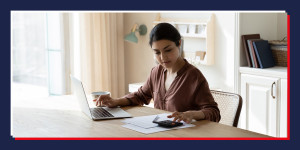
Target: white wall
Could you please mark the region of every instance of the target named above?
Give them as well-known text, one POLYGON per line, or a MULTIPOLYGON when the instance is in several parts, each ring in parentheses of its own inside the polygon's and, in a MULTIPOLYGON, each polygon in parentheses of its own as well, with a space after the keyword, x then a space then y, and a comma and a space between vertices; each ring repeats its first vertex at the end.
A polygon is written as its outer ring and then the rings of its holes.
MULTIPOLYGON (((200 66, 199 68, 204 75, 207 79, 210 87, 222 89, 224 91, 233 92, 234 88, 234 45, 235 23, 235 13, 231 12, 215 12, 215 64, 211 66, 200 66)), ((127 85, 130 83, 140 82, 144 82, 148 77, 152 67, 155 65, 153 59, 153 54, 151 49, 148 44, 149 38, 149 33, 153 26, 152 23, 155 19, 157 14, 155 13, 124 13, 124 35, 128 33, 134 23, 142 24, 146 24, 148 28, 148 32, 146 36, 139 37, 139 42, 140 43, 136 44, 125 42, 125 84, 127 85)), ((163 13, 162 16, 185 18, 195 19, 205 17, 210 13, 195 13, 197 12, 189 13, 184 13, 163 13)), ((126 92, 128 92, 128 85, 126 88, 126 92)))
POLYGON ((219 13, 215 13, 215 64, 211 66, 200 66, 199 68, 207 79, 209 84, 211 88, 218 88, 224 91, 233 92, 234 90, 234 45, 235 23, 235 13, 225 13, 217 12, 219 13))
POLYGON ((277 16, 278 29, 277 30, 277 39, 279 40, 283 39, 283 37, 287 36, 287 14, 285 13, 278 13, 277 16))

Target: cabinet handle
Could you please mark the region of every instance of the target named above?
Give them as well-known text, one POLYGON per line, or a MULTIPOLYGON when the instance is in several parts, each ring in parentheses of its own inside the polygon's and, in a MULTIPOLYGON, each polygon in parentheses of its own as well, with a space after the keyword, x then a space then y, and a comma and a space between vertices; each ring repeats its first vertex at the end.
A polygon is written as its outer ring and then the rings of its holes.
POLYGON ((274 100, 275 98, 275 96, 273 94, 273 88, 275 84, 275 82, 273 82, 271 88, 271 95, 274 100))

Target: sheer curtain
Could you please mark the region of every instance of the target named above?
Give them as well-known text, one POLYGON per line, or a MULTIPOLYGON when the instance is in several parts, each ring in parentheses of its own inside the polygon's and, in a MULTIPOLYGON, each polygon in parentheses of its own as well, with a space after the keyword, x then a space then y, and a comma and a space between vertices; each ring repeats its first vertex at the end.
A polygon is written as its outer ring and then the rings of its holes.
POLYGON ((96 91, 107 91, 111 92, 111 96, 115 98, 123 96, 125 92, 124 59, 123 22, 123 14, 119 13, 82 13, 79 15, 80 29, 80 46, 81 78, 86 94, 96 91))

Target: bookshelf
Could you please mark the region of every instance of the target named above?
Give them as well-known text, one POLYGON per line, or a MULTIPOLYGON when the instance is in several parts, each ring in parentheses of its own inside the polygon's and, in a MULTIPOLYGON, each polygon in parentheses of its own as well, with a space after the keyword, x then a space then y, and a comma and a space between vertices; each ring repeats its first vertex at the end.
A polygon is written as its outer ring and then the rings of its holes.
POLYGON ((196 66, 203 65, 213 65, 214 63, 214 16, 212 13, 209 17, 201 19, 191 19, 173 18, 169 18, 161 17, 160 12, 157 16, 155 21, 153 21, 153 26, 157 25, 155 24, 166 22, 171 24, 178 29, 184 41, 183 48, 184 57, 192 64, 196 66))

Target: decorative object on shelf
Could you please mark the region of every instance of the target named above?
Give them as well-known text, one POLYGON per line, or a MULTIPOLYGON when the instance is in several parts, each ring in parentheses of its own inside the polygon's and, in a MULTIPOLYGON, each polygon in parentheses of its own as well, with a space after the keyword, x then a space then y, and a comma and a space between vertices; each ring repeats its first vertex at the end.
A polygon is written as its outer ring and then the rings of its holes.
POLYGON ((199 65, 205 61, 206 52, 204 51, 184 51, 184 57, 187 61, 193 65, 199 65))
POLYGON ((124 37, 124 40, 130 42, 138 43, 138 39, 135 34, 136 31, 138 31, 140 35, 145 35, 147 33, 147 29, 146 25, 143 24, 141 25, 137 28, 138 25, 136 23, 131 30, 131 32, 124 37))
POLYGON ((197 32, 198 35, 205 36, 206 32, 206 25, 198 25, 197 32))
POLYGON ((199 56, 200 58, 200 60, 204 60, 206 53, 207 52, 201 51, 196 51, 196 56, 199 56))
POLYGON ((273 40, 269 41, 270 46, 273 56, 274 59, 277 66, 287 67, 287 42, 286 37, 281 40, 273 40))
POLYGON ((187 34, 187 25, 185 24, 180 24, 178 25, 178 29, 180 33, 180 34, 184 35, 187 34))
POLYGON ((194 24, 190 24, 189 27, 189 34, 193 34, 192 35, 196 33, 196 25, 194 24))

